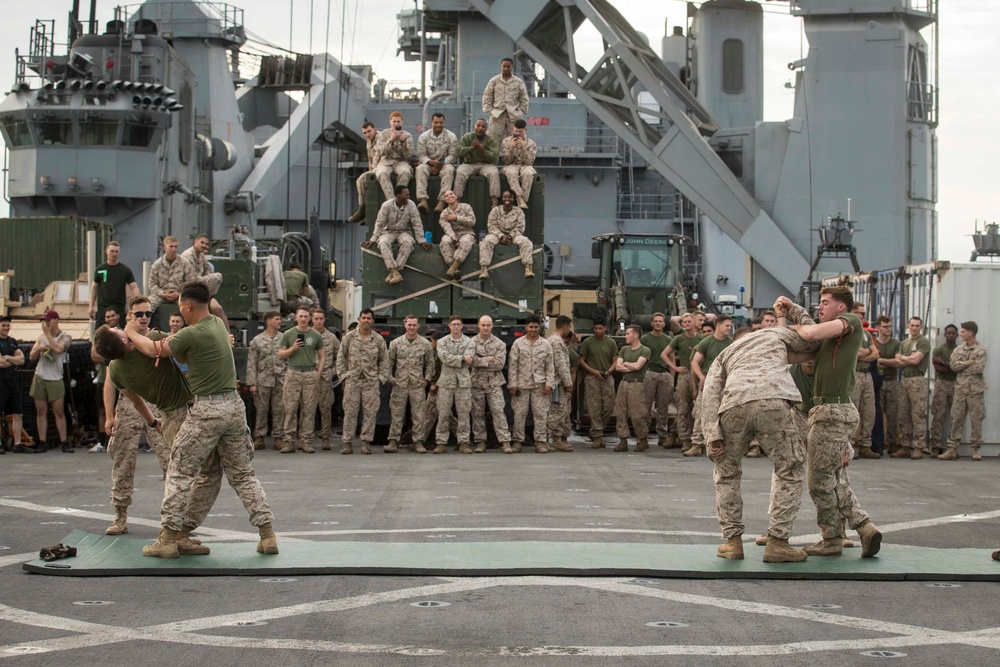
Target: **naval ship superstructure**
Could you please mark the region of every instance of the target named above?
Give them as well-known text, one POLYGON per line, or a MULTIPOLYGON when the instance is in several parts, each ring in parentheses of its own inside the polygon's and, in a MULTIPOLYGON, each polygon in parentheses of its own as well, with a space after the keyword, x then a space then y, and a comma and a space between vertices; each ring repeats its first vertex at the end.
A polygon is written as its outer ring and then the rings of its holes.
POLYGON ((545 286, 555 288, 591 285, 597 269, 590 237, 611 232, 686 235, 685 268, 701 302, 711 305, 713 295, 744 285, 754 306, 766 307, 777 293, 795 292, 809 275, 817 244, 816 228, 851 201, 865 237, 856 254, 863 267, 922 263, 934 258, 937 95, 934 50, 923 34, 937 26, 937 0, 794 0, 786 5, 803 21, 809 47, 806 57, 792 64, 796 101, 792 119, 763 123, 763 10, 758 2, 722 0, 691 4, 682 25, 667 30, 657 49, 605 0, 524 3, 511 0, 429 0, 398 15, 400 57, 423 63, 424 80, 406 88, 377 78, 369 66, 347 66, 328 54, 260 53, 260 42, 245 25, 242 11, 228 4, 187 0, 148 0, 138 7, 118 8, 108 23, 71 21, 69 52, 56 54, 53 22, 36 22, 26 54, 19 53, 16 81, 0 106, 0 127, 8 150, 6 191, 13 217, 75 215, 109 224, 123 247, 122 260, 135 268, 157 258, 165 234, 187 239, 204 232, 257 261, 259 248, 296 234, 316 240, 339 278, 361 278, 360 244, 370 229, 344 223, 357 204, 353 180, 367 168, 360 126, 366 118, 385 128, 391 111, 400 110, 415 138, 439 110, 457 135, 471 130, 485 85, 510 55, 530 91, 529 134, 540 146, 536 166, 545 179, 545 286), (585 24, 600 32, 606 51, 589 69, 577 63, 573 36, 585 24))

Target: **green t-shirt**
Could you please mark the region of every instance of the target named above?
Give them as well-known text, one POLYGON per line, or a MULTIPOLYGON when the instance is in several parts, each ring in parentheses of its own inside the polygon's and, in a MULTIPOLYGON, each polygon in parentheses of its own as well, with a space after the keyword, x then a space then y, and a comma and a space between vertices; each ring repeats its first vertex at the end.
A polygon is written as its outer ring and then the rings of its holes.
POLYGON ((97 294, 96 301, 97 311, 103 316, 103 312, 108 308, 114 308, 124 320, 124 315, 127 309, 126 289, 129 284, 136 282, 131 269, 122 263, 111 265, 105 263, 98 266, 93 277, 97 294))
POLYGON ((912 366, 907 366, 902 369, 904 378, 925 376, 929 367, 931 351, 929 340, 926 336, 920 336, 915 339, 909 337, 901 343, 900 353, 904 356, 908 356, 916 352, 921 352, 925 355, 919 364, 912 366))
POLYGON ((838 317, 849 325, 840 337, 824 340, 816 357, 816 366, 814 377, 813 396, 830 398, 835 397, 848 398, 852 395, 855 385, 855 368, 857 361, 857 355, 862 343, 864 330, 860 319, 851 312, 838 317))
POLYGON ((579 348, 579 344, 572 344, 567 347, 567 351, 569 356, 569 362, 571 370, 579 367, 580 355, 579 348))
POLYGON ((195 324, 183 328, 172 337, 169 344, 172 352, 188 365, 188 380, 191 391, 195 396, 203 396, 234 391, 237 387, 237 377, 233 352, 228 338, 229 334, 222 320, 212 314, 195 324))
POLYGON ((660 373, 669 371, 669 367, 662 360, 662 353, 670 343, 672 339, 670 335, 666 334, 655 336, 651 332, 643 335, 640 339, 641 344, 649 348, 651 353, 650 359, 645 368, 652 372, 656 372, 660 373))
POLYGON ((618 355, 618 348, 616 344, 610 337, 606 336, 599 341, 596 336, 589 336, 582 344, 580 351, 580 356, 584 358, 588 366, 597 371, 603 372, 610 369, 612 362, 618 355))
POLYGON ((283 273, 286 294, 290 297, 298 297, 305 294, 308 282, 308 278, 307 274, 299 270, 290 270, 283 273))
POLYGON ((810 376, 805 373, 801 364, 788 365, 788 370, 793 379, 802 399, 795 407, 800 411, 807 414, 813 407, 812 397, 814 377, 810 376))
MULTIPOLYGON (((108 367, 108 378, 118 389, 129 389, 151 404, 166 412, 172 411, 182 407, 192 400, 192 393, 187 381, 177 366, 168 359, 161 359, 157 366, 156 359, 147 356, 134 348, 119 359, 112 361, 108 367)), ((158 332, 151 332, 148 337, 154 341, 166 337, 158 332)))
MULTIPOLYGON (((870 372, 871 362, 866 362, 858 361, 855 367, 856 372, 870 372)), ((870 348, 872 344, 873 338, 870 332, 865 331, 862 346, 870 348)))
POLYGON ((701 334, 688 338, 684 332, 673 337, 669 344, 674 353, 676 364, 686 368, 690 368, 695 348, 702 339, 701 334))
MULTIPOLYGON (((934 349, 933 354, 933 359, 940 359, 944 361, 946 365, 949 364, 952 353, 956 348, 950 347, 946 344, 943 344, 934 349)), ((957 373, 953 371, 939 371, 935 369, 937 378, 942 380, 953 381, 957 378, 957 373)))
POLYGON ((619 352, 619 357, 626 362, 634 362, 641 358, 645 358, 648 362, 639 370, 626 373, 625 377, 631 379, 640 380, 644 378, 651 356, 651 349, 642 344, 634 350, 628 345, 622 347, 619 352))
POLYGON ((303 336, 304 346, 293 353, 287 360, 288 367, 300 371, 309 371, 317 369, 317 349, 323 349, 323 340, 320 334, 311 328, 304 332, 299 331, 296 326, 282 333, 280 344, 280 349, 288 349, 294 344, 299 334, 303 336))
MULTIPOLYGON (((895 359, 895 355, 900 352, 901 343, 898 339, 891 338, 886 342, 878 342, 880 359, 895 359)), ((898 377, 898 368, 879 368, 886 381, 896 381, 898 377)))
POLYGON ((721 340, 712 335, 704 338, 694 347, 695 351, 701 353, 704 358, 700 365, 700 369, 703 375, 707 375, 709 369, 717 356, 733 342, 732 338, 728 336, 721 340))

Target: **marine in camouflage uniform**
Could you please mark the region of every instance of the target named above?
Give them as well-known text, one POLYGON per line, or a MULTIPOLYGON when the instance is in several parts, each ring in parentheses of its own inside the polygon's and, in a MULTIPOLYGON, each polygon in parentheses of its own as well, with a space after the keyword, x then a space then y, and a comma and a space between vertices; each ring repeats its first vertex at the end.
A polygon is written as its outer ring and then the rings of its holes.
POLYGON ((476 218, 472 208, 469 204, 459 203, 456 194, 449 190, 444 193, 444 200, 447 205, 441 213, 439 221, 444 233, 440 242, 440 251, 443 259, 448 266, 446 273, 449 277, 456 277, 460 275, 460 266, 468 256, 476 240, 474 229, 476 222, 476 218))
POLYGON ((484 89, 482 100, 482 109, 489 119, 488 133, 498 141, 504 138, 515 121, 526 117, 528 109, 529 101, 526 86, 523 80, 513 74, 513 60, 506 57, 501 63, 501 74, 492 77, 484 89))
POLYGON ((194 270, 196 279, 206 284, 211 294, 216 294, 222 283, 223 277, 221 273, 213 272, 207 258, 208 240, 207 236, 199 235, 195 240, 193 245, 181 254, 181 258, 190 263, 194 270))
POLYGON ((449 424, 453 404, 457 415, 457 436, 460 453, 472 453, 470 441, 471 385, 470 368, 475 356, 475 345, 472 339, 462 335, 462 320, 453 316, 449 322, 450 334, 438 340, 437 347, 437 354, 442 364, 441 373, 437 383, 438 391, 437 401, 438 417, 435 454, 444 453, 450 433, 449 424))
POLYGON ((371 329, 375 317, 370 309, 364 309, 360 315, 358 328, 344 335, 336 361, 336 373, 343 383, 343 405, 344 413, 342 454, 353 454, 353 441, 357 430, 358 410, 364 412, 361 432, 362 454, 371 454, 370 446, 374 438, 376 419, 380 404, 380 386, 388 381, 390 372, 387 346, 382 336, 371 329))
POLYGON ((958 329, 953 325, 947 325, 944 331, 945 342, 932 351, 932 364, 935 371, 934 386, 931 398, 931 425, 929 443, 932 456, 936 456, 942 453, 944 441, 948 435, 945 431, 945 421, 952 411, 956 377, 956 373, 950 368, 950 357, 956 346, 956 340, 958 336, 958 329))
POLYGON ((500 194, 500 186, 499 171, 496 165, 499 155, 499 140, 487 134, 487 125, 485 120, 479 118, 475 123, 473 132, 467 133, 461 138, 456 146, 456 156, 462 160, 462 164, 457 167, 454 188, 456 195, 461 199, 465 193, 465 187, 470 176, 479 175, 487 179, 490 196, 495 207, 500 194))
POLYGON ((387 283, 391 278, 395 284, 403 279, 394 280, 394 274, 403 270, 418 238, 423 239, 424 231, 419 212, 416 206, 408 197, 407 191, 403 191, 383 203, 379 210, 370 241, 363 243, 366 247, 372 243, 376 243, 390 275, 386 277, 387 283), (395 259, 392 254, 392 245, 395 241, 398 245, 398 252, 395 259))
POLYGON ((864 339, 859 355, 859 360, 855 367, 855 387, 851 397, 851 401, 859 411, 859 427, 853 440, 853 458, 880 458, 871 448, 874 423, 875 403, 873 379, 871 373, 871 361, 861 361, 860 359, 872 352, 873 342, 873 336, 867 331, 863 331, 864 339))
POLYGON ((639 341, 651 350, 651 357, 646 366, 646 372, 643 384, 647 403, 651 408, 650 416, 652 419, 652 409, 656 412, 655 426, 660 446, 668 448, 668 432, 669 406, 673 397, 673 376, 661 355, 670 342, 671 337, 663 332, 665 325, 665 316, 661 313, 655 313, 652 317, 652 331, 643 335, 639 341))
POLYGON ((408 403, 412 421, 413 447, 418 454, 427 452, 419 435, 426 437, 426 389, 434 377, 435 367, 435 358, 431 343, 418 334, 419 322, 415 316, 407 316, 404 321, 406 333, 392 341, 388 347, 389 382, 392 386, 390 401, 391 421, 388 444, 383 450, 390 453, 397 450, 402 434, 408 403))
POLYGON ((642 332, 640 327, 631 324, 626 330, 625 337, 626 345, 620 349, 615 369, 622 374, 617 390, 615 405, 616 429, 620 441, 613 450, 617 452, 628 452, 629 423, 630 419, 635 432, 637 441, 636 452, 642 452, 648 450, 648 432, 649 406, 646 402, 643 384, 645 369, 651 355, 650 349, 640 343, 642 332))
POLYGON ((719 548, 720 557, 742 559, 743 501, 741 488, 742 460, 755 438, 773 465, 768 547, 764 555, 765 562, 805 561, 806 553, 788 547, 787 541, 800 506, 805 469, 806 450, 791 407, 800 402, 800 393, 787 369, 788 352, 804 354, 816 349, 816 345, 805 341, 793 330, 782 327, 770 327, 743 336, 719 354, 709 368, 702 393, 703 409, 702 425, 706 439, 712 446, 716 507, 726 544, 719 548))
POLYGON ((957 450, 961 440, 967 414, 970 421, 970 441, 973 461, 982 459, 979 452, 982 442, 982 423, 985 417, 985 405, 984 398, 987 387, 984 377, 988 359, 985 347, 975 339, 979 327, 973 322, 964 322, 960 333, 963 342, 950 356, 950 367, 957 373, 954 398, 951 415, 951 431, 946 450, 939 458, 945 460, 958 458, 957 450))
POLYGON ((527 208, 532 186, 536 172, 532 165, 537 157, 537 145, 533 140, 527 137, 525 132, 526 124, 523 118, 515 121, 512 135, 503 139, 500 150, 504 166, 502 171, 506 178, 510 188, 516 196, 517 203, 520 208, 527 208))
POLYGON ((573 451, 573 447, 568 442, 571 403, 574 385, 570 349, 567 341, 571 333, 572 320, 566 316, 558 316, 555 321, 556 331, 546 337, 553 349, 553 362, 556 387, 549 409, 548 426, 548 435, 550 439, 549 449, 553 451, 573 451))
POLYGON ((885 423, 886 436, 885 440, 886 452, 892 454, 899 445, 899 414, 898 410, 899 384, 899 368, 896 356, 900 347, 900 341, 891 337, 892 325, 889 316, 879 316, 877 324, 879 330, 878 343, 879 351, 878 368, 883 377, 880 397, 885 423))
POLYGON ((362 127, 362 133, 366 140, 366 146, 369 170, 362 173, 356 180, 356 187, 358 195, 358 209, 349 217, 349 222, 356 223, 362 222, 365 218, 368 177, 377 167, 380 159, 379 148, 379 132, 371 122, 366 121, 362 127))
POLYGON ((296 326, 285 331, 281 336, 278 356, 287 363, 283 392, 285 418, 284 429, 285 441, 281 454, 295 453, 297 440, 299 450, 311 454, 316 452, 312 447, 314 432, 320 370, 325 365, 325 352, 322 336, 311 327, 312 315, 308 307, 300 306, 295 311, 296 326))
MULTIPOLYGON (((119 400, 115 412, 115 434, 109 441, 107 452, 113 461, 112 478, 111 504, 116 507, 128 507, 132 501, 139 440, 140 434, 145 433, 146 440, 155 455, 161 469, 165 476, 170 458, 170 449, 161 433, 151 426, 142 418, 134 405, 129 400, 119 400)), ((153 406, 147 404, 155 419, 160 419, 161 413, 153 406)))
POLYGON ((272 432, 276 449, 281 449, 284 435, 284 419, 283 388, 286 365, 285 361, 278 357, 281 337, 278 327, 281 320, 280 314, 275 311, 269 311, 264 318, 267 329, 253 338, 249 344, 246 371, 246 383, 253 394, 256 418, 255 417, 254 439, 255 449, 264 449, 264 438, 267 434, 269 411, 271 416, 272 432))
POLYGON ((336 360, 339 351, 340 341, 334 333, 326 328, 326 313, 317 309, 312 312, 313 327, 323 338, 324 364, 319 376, 318 385, 317 407, 320 413, 320 428, 318 434, 321 440, 321 448, 328 451, 330 447, 329 441, 332 436, 332 430, 334 395, 333 380, 335 376, 336 360))
POLYGON ((414 151, 414 140, 410 133, 402 129, 403 121, 403 116, 400 112, 396 111, 390 114, 390 127, 384 130, 379 134, 377 150, 380 157, 377 166, 371 168, 387 200, 392 200, 394 191, 391 176, 395 174, 397 186, 407 185, 413 176, 413 171, 409 161, 414 151), (398 126, 399 130, 394 129, 398 126))
POLYGON ((445 116, 439 112, 432 115, 431 128, 420 134, 417 140, 417 153, 419 163, 416 168, 416 193, 419 208, 427 214, 428 185, 429 175, 439 175, 440 183, 436 212, 440 212, 444 206, 444 193, 452 189, 457 162, 456 151, 458 139, 454 133, 444 128, 445 116))
POLYGON ((498 244, 507 243, 518 247, 520 260, 524 267, 526 277, 534 277, 533 268, 533 245, 531 239, 525 235, 526 223, 523 210, 514 206, 514 200, 511 192, 505 191, 502 197, 503 204, 492 209, 489 214, 487 224, 488 233, 480 243, 480 278, 484 279, 488 278, 488 270, 493 260, 494 249, 498 244))
POLYGON ((148 280, 148 297, 151 310, 155 310, 164 302, 176 303, 177 294, 171 299, 164 296, 169 293, 179 293, 181 286, 185 283, 197 278, 195 268, 181 256, 177 254, 178 241, 175 237, 169 236, 164 238, 163 242, 165 253, 152 263, 148 280))
POLYGON ((923 458, 925 443, 928 390, 926 374, 929 367, 931 350, 929 340, 921 334, 922 321, 915 317, 909 320, 908 326, 910 335, 901 344, 897 360, 904 362, 900 387, 899 416, 901 447, 891 456, 901 458, 908 455, 913 459, 923 458))
POLYGON ((594 334, 583 341, 580 350, 580 365, 586 373, 584 377, 584 402, 585 410, 590 419, 589 435, 592 441, 592 448, 604 448, 603 434, 606 422, 613 416, 616 397, 614 379, 611 373, 617 361, 618 348, 614 341, 605 335, 606 327, 603 322, 595 321, 593 325, 594 334))
POLYGON ((694 348, 702 338, 697 332, 694 317, 690 314, 686 314, 681 318, 682 333, 673 337, 664 354, 667 356, 667 362, 676 375, 676 382, 674 397, 677 413, 676 419, 678 435, 685 450, 689 450, 692 445, 694 395, 690 366, 694 348))
POLYGON ((516 340, 510 351, 510 361, 508 371, 508 383, 514 417, 511 431, 512 447, 515 452, 520 452, 524 440, 527 415, 530 408, 534 424, 534 445, 537 453, 547 453, 547 425, 551 391, 555 385, 553 354, 552 345, 539 335, 540 319, 532 314, 526 320, 526 335, 516 340))
POLYGON ((491 414, 494 431, 504 453, 510 453, 511 436, 507 422, 503 389, 505 382, 503 372, 507 359, 506 343, 492 334, 493 322, 491 316, 483 315, 478 322, 479 332, 473 339, 475 352, 471 373, 471 409, 472 433, 476 443, 475 453, 485 452, 487 440, 486 406, 491 414))

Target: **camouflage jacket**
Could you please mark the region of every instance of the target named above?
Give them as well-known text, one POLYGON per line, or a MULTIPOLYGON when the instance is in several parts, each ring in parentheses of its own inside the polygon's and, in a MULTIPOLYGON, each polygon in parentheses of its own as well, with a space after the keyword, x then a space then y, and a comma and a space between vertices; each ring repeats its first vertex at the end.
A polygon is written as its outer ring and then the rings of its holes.
POLYGON ((265 387, 280 386, 284 380, 286 362, 278 358, 277 354, 280 347, 281 333, 276 334, 273 338, 263 332, 253 338, 249 346, 246 367, 246 382, 248 386, 257 385, 265 387))
POLYGON ((423 241, 424 231, 419 211, 416 205, 411 199, 402 207, 397 206, 394 198, 385 201, 380 207, 372 234, 372 240, 377 240, 382 233, 391 233, 412 232, 417 242, 423 241))
POLYGON ((388 348, 390 375, 393 379, 395 385, 404 388, 419 387, 425 381, 429 383, 434 379, 435 365, 433 350, 429 341, 422 336, 418 336, 412 341, 401 335, 391 342, 388 348))
POLYGON ((474 354, 475 358, 471 369, 472 385, 478 388, 490 388, 505 385, 505 380, 502 372, 506 362, 507 356, 506 344, 493 334, 484 342, 479 334, 473 337, 475 350, 474 354), (493 361, 489 361, 487 357, 493 357, 493 361))
POLYGON ((976 346, 971 348, 964 342, 952 352, 950 363, 952 369, 957 372, 955 387, 956 391, 961 390, 973 394, 986 392, 987 386, 983 376, 987 363, 987 350, 982 344, 977 342, 976 346))
POLYGON ((164 255, 154 261, 150 270, 148 285, 148 295, 161 297, 165 291, 172 290, 179 291, 182 284, 198 277, 195 272, 195 268, 179 254, 172 262, 168 262, 164 255))
POLYGON ((522 118, 527 114, 529 102, 526 86, 523 80, 516 76, 511 75, 509 79, 504 79, 502 74, 498 74, 490 79, 485 88, 482 99, 482 112, 498 119, 506 110, 511 121, 522 118))
POLYGON ((526 225, 523 210, 518 207, 512 207, 511 212, 506 212, 503 206, 497 206, 490 211, 487 224, 488 232, 500 238, 507 236, 513 237, 524 234, 526 225))
POLYGON ((454 211, 447 207, 441 212, 440 224, 446 235, 460 236, 468 233, 473 233, 476 221, 475 213, 470 205, 465 203, 459 203, 454 211), (454 213, 458 216, 455 221, 444 220, 444 216, 450 213, 454 213))
POLYGON ((328 329, 324 329, 324 331, 320 334, 323 340, 323 347, 325 352, 324 365, 321 374, 321 379, 325 381, 332 381, 335 374, 336 360, 340 346, 340 340, 328 329))
POLYGON ((389 128, 382 131, 379 135, 378 151, 380 155, 380 162, 387 162, 391 163, 397 161, 408 162, 414 151, 414 143, 412 135, 404 130, 402 140, 392 140, 393 129, 389 128))
POLYGON ((417 153, 420 164, 427 164, 431 159, 454 165, 457 161, 456 152, 458 139, 454 133, 444 128, 439 136, 435 136, 432 130, 427 130, 420 135, 417 141, 417 153))
POLYGON ((343 382, 354 381, 362 381, 383 383, 387 382, 390 372, 388 361, 387 347, 382 335, 372 331, 367 338, 362 338, 356 329, 345 334, 340 346, 336 361, 336 370, 339 377, 343 382))
POLYGON ((450 388, 461 387, 466 388, 471 387, 471 377, 469 367, 465 362, 464 356, 475 356, 475 345, 471 338, 464 336, 456 340, 452 335, 447 335, 437 341, 437 353, 442 363, 442 368, 440 376, 436 384, 440 387, 450 388))
POLYGON ((552 333, 547 338, 553 349, 553 361, 555 377, 559 385, 565 388, 572 386, 572 380, 569 348, 558 333, 552 333))
POLYGON ((529 166, 533 164, 536 158, 537 152, 537 144, 531 139, 526 137, 523 143, 519 145, 515 144, 513 135, 504 138, 501 144, 501 154, 504 165, 514 165, 529 166))
POLYGON ((508 373, 510 386, 523 389, 529 389, 540 388, 544 386, 555 387, 555 375, 552 345, 545 339, 541 337, 532 342, 525 336, 517 340, 511 348, 508 373))

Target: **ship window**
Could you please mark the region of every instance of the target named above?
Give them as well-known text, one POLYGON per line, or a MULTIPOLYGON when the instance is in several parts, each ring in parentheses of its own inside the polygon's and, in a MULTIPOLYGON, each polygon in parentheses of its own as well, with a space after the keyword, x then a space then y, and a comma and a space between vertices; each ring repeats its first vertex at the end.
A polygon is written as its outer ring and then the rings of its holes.
POLYGON ((105 145, 115 145, 118 125, 117 121, 99 120, 82 120, 80 123, 80 144, 84 146, 105 145))
POLYGON ((12 147, 23 146, 32 144, 32 140, 29 128, 27 122, 23 119, 5 121, 0 128, 3 132, 4 138, 8 146, 12 147))
POLYGON ((35 123, 40 145, 67 145, 72 143, 72 123, 67 119, 45 119, 35 123))
POLYGON ((741 39, 725 39, 722 46, 722 75, 722 87, 724 92, 730 94, 742 93, 744 89, 744 45, 741 39))
POLYGON ((148 123, 141 123, 134 121, 126 121, 123 139, 123 146, 148 147, 156 130, 156 125, 148 123))

